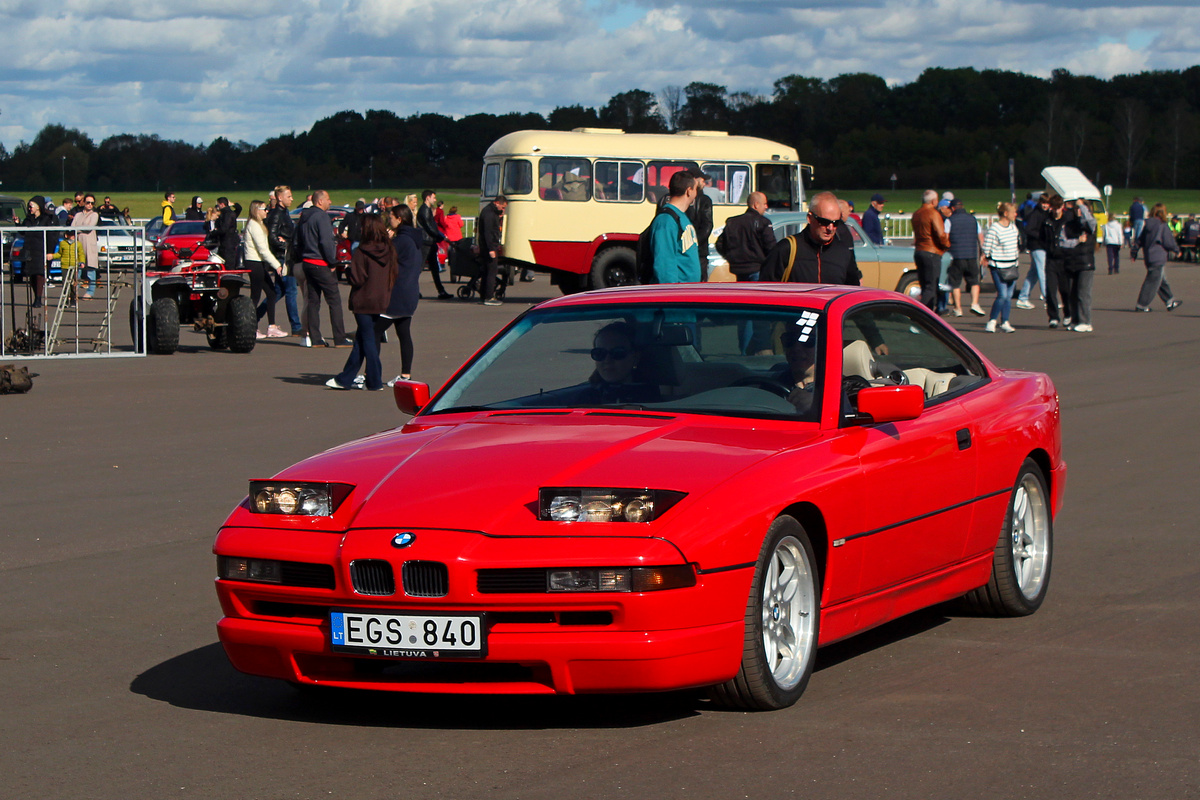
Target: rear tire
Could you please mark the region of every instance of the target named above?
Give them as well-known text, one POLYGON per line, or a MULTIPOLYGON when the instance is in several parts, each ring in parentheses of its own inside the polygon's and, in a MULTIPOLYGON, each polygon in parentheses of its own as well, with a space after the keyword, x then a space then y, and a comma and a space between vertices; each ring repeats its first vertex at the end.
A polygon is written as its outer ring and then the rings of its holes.
POLYGON ((992 574, 988 584, 965 595, 964 600, 971 610, 993 616, 1012 617, 1029 615, 1038 610, 1047 592, 1052 562, 1053 536, 1049 496, 1042 470, 1032 459, 1026 459, 1022 466, 1012 492, 1002 529, 993 552, 992 574))
POLYGON ((594 259, 591 271, 591 287, 598 289, 639 284, 636 269, 637 265, 636 254, 634 250, 627 247, 618 246, 608 248, 602 252, 594 259))
POLYGON ((157 354, 166 355, 173 354, 178 349, 179 339, 179 308, 171 297, 162 297, 157 299, 152 303, 147 328, 147 351, 157 354))
POLYGON ((252 351, 256 343, 257 323, 257 313, 253 302, 250 297, 243 295, 237 295, 230 299, 226 309, 225 339, 231 352, 238 353, 248 353, 252 351))
POLYGON ((143 319, 139 300, 136 298, 130 301, 129 314, 129 319, 131 338, 133 342, 135 351, 142 351, 143 347, 142 334, 142 323, 143 319))
POLYGON ((765 537, 756 568, 746 609, 742 664, 736 678, 710 689, 710 699, 726 707, 759 710, 781 709, 793 705, 804 692, 815 664, 820 620, 820 584, 817 562, 809 538, 800 523, 791 516, 781 516, 773 522, 765 537))

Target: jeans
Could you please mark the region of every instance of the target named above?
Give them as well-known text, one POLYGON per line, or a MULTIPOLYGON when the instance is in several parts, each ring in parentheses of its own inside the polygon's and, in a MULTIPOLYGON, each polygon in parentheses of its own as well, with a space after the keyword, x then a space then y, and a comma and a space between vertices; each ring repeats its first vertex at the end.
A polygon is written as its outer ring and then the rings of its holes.
POLYGON ((1070 305, 1069 284, 1063 262, 1059 259, 1048 259, 1046 267, 1046 283, 1043 287, 1048 318, 1051 322, 1063 322, 1065 318, 1070 316, 1070 305))
POLYGON ((1065 275, 1068 287, 1069 303, 1069 313, 1073 325, 1082 324, 1091 324, 1091 295, 1095 272, 1093 269, 1077 271, 1066 271, 1065 275))
POLYGON ((352 348, 342 371, 336 378, 337 383, 345 387, 351 387, 360 367, 366 362, 365 377, 365 385, 368 390, 377 390, 383 387, 382 372, 376 326, 380 320, 378 315, 354 313, 357 329, 352 348))
POLYGON ((280 282, 283 289, 287 314, 291 327, 291 332, 294 336, 302 331, 302 324, 297 303, 297 281, 291 274, 280 278, 280 282))
POLYGON ((1132 234, 1130 246, 1131 252, 1131 259, 1136 260, 1137 256, 1138 246, 1139 239, 1144 227, 1144 219, 1132 222, 1132 234))
POLYGON ((922 251, 914 251, 914 258, 921 290, 921 303, 931 310, 936 310, 938 303, 938 294, 942 256, 937 253, 922 251))
POLYGON ((1165 262, 1161 263, 1146 262, 1147 273, 1138 295, 1137 306, 1141 308, 1149 308, 1156 293, 1167 305, 1174 300, 1174 295, 1165 277, 1165 262))
POLYGON ((1121 244, 1106 244, 1106 248, 1108 263, 1108 274, 1115 274, 1119 273, 1120 261, 1120 256, 1121 244))
POLYGON ((1035 281, 1041 287, 1043 295, 1046 294, 1046 279, 1045 272, 1046 250, 1030 250, 1031 266, 1022 285, 1018 299, 1028 301, 1035 281))
POLYGON ((989 319, 1004 322, 1009 320, 1011 309, 1011 302, 1016 280, 1007 282, 1001 280, 999 270, 995 268, 990 268, 990 273, 996 289, 996 296, 991 309, 989 319))

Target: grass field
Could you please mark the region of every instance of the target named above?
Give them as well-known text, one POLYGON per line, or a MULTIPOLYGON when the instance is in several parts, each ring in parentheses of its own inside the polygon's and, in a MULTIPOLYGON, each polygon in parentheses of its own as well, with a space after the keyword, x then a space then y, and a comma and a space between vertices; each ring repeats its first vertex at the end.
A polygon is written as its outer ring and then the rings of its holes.
MULTIPOLYGON (((1115 189, 1110 206, 1120 214, 1126 213, 1134 196, 1141 196, 1148 208, 1158 202, 1165 202, 1171 214, 1200 213, 1200 189, 1162 190, 1115 189)), ((853 202, 858 213, 866 211, 871 195, 878 191, 887 198, 885 211, 892 214, 910 214, 920 205, 922 190, 865 189, 837 192, 838 196, 853 202)), ((986 190, 980 189, 957 190, 951 187, 957 197, 961 197, 968 209, 976 213, 993 213, 998 202, 1011 199, 1007 188, 986 190)), ((134 218, 146 218, 160 214, 162 194, 148 193, 117 193, 111 196, 118 207, 129 206, 134 218)), ((462 217, 474 217, 479 213, 478 189, 439 189, 433 187, 447 207, 457 206, 462 217)), ((400 189, 352 190, 333 190, 330 195, 334 205, 352 205, 360 197, 370 200, 388 195, 401 199, 411 193, 420 195, 421 189, 404 188, 400 189)), ((246 209, 252 199, 265 199, 266 190, 258 193, 234 190, 221 192, 202 192, 206 206, 212 204, 218 196, 226 196, 246 209)), ((27 198, 33 194, 48 194, 56 203, 62 199, 62 192, 9 191, 5 193, 27 198)), ((194 193, 177 191, 176 213, 182 214, 194 193)), ((1018 189, 1017 202, 1023 201, 1030 189, 1018 189)), ((294 190, 297 205, 303 201, 303 193, 294 190)))
MULTIPOLYGON (((119 208, 129 207, 134 218, 140 219, 160 215, 163 197, 161 193, 148 192, 138 193, 112 193, 113 202, 119 208)), ((330 190, 333 206, 345 205, 352 206, 357 199, 364 198, 369 202, 378 197, 391 196, 402 200, 407 194, 420 194, 423 188, 405 189, 345 190, 330 190)), ((452 189, 443 191, 433 187, 428 188, 434 188, 447 207, 456 205, 463 217, 474 217, 479 213, 479 190, 452 189)), ((240 203, 243 208, 243 217, 252 199, 266 200, 267 187, 260 192, 251 192, 238 190, 197 193, 204 198, 205 207, 212 205, 218 196, 227 196, 231 202, 240 203)), ((57 206, 64 196, 61 192, 40 190, 16 191, 9 190, 4 192, 26 199, 35 194, 49 196, 57 206)), ((196 193, 177 190, 175 209, 180 216, 196 193)), ((295 208, 304 201, 305 191, 293 189, 295 208)), ((103 201, 103 194, 97 198, 98 203, 103 201)))

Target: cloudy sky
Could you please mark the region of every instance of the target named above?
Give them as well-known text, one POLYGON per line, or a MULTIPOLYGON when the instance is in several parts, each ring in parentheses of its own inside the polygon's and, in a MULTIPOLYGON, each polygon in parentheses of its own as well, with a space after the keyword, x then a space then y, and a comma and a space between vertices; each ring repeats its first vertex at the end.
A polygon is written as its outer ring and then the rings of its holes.
POLYGON ((999 68, 1046 76, 1056 68, 1103 77, 1149 69, 1181 69, 1200 63, 1200 16, 1191 2, 1147 3, 1105 0, 745 0, 501 0, 77 0, 0 0, 4 47, 0 84, 0 139, 10 150, 52 121, 80 129, 97 141, 116 133, 150 133, 203 145, 218 136, 258 143, 276 134, 307 129, 315 120, 341 110, 389 109, 401 116, 431 111, 456 116, 479 112, 548 111, 559 105, 601 105, 618 92, 703 81, 768 95, 775 79, 791 73, 826 78, 849 72, 872 72, 894 83, 910 82, 927 66, 999 68))

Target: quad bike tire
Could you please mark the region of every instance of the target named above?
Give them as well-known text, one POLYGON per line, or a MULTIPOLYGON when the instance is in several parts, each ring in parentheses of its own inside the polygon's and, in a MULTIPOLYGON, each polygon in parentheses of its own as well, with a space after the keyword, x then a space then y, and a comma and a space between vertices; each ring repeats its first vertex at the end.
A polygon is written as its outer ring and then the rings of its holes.
POLYGON ((147 325, 147 351, 157 354, 170 355, 177 351, 179 343, 179 310, 174 300, 168 297, 162 297, 153 301, 147 325))
POLYGON ((256 343, 257 323, 257 315, 255 306, 250 297, 243 295, 237 295, 230 299, 226 309, 226 326, 217 330, 224 332, 224 339, 230 351, 234 353, 248 353, 252 351, 256 343))

